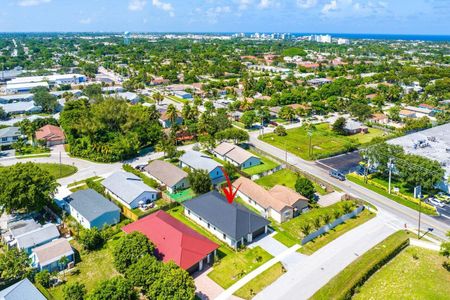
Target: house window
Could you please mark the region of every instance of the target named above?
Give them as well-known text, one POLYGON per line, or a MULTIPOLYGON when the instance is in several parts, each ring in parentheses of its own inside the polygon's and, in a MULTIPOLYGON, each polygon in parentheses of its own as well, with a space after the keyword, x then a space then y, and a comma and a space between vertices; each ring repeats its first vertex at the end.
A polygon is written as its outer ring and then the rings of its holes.
POLYGON ((210 225, 211 224, 207 223, 208 230, 210 227, 210 225))
POLYGON ((223 234, 223 239, 226 239, 226 234, 223 234))
POLYGON ((190 215, 191 212, 189 211, 191 210, 187 210, 188 215, 190 215))
POLYGON ((202 219, 203 218, 199 217, 199 220, 202 221, 202 219))

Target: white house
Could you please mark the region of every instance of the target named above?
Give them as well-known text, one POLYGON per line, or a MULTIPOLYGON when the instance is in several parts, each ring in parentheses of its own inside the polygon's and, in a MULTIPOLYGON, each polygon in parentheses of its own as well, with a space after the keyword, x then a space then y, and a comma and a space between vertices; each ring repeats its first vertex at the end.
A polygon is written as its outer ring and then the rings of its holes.
POLYGON ((107 193, 117 200, 126 207, 133 209, 141 205, 151 203, 159 198, 159 191, 145 184, 141 178, 129 172, 116 172, 105 179, 102 184, 106 189, 107 193))
POLYGON ((22 135, 20 131, 19 127, 5 127, 7 128, 0 129, 0 146, 8 146, 17 141, 22 135))

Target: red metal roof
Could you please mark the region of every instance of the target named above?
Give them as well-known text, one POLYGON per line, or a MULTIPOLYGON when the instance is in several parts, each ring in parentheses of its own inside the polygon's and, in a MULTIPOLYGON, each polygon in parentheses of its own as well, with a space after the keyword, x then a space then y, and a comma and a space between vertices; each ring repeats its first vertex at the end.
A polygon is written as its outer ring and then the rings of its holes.
POLYGON ((174 261, 177 265, 186 270, 188 269, 203 259, 220 246, 188 227, 184 224, 163 211, 159 211, 123 227, 122 230, 128 233, 138 231, 147 236, 150 241, 154 243, 163 261, 174 261))

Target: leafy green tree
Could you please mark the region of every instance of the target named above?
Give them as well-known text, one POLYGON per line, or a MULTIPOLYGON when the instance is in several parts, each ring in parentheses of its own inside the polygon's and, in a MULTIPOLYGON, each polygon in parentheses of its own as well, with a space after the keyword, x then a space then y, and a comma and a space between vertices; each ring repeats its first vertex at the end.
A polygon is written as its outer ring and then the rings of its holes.
POLYGON ((162 275, 163 275, 162 271, 164 267, 162 262, 158 261, 154 256, 148 255, 143 255, 136 263, 129 266, 125 273, 125 277, 135 286, 143 288, 144 294, 153 283, 161 279, 162 275))
POLYGON ((33 88, 31 92, 34 94, 33 99, 36 105, 41 107, 43 112, 49 113, 53 113, 56 109, 58 107, 58 103, 56 97, 50 94, 46 88, 40 87, 36 87, 38 88, 33 88))
POLYGON ((349 110, 350 114, 354 117, 356 117, 359 121, 363 122, 367 120, 371 115, 372 114, 372 110, 370 106, 366 104, 358 102, 354 102, 354 103, 350 105, 349 110))
POLYGON ((285 120, 290 121, 295 117, 295 113, 293 109, 289 106, 284 106, 280 109, 279 116, 279 117, 285 120))
POLYGON ((249 140, 249 135, 247 131, 239 129, 240 128, 231 127, 233 128, 228 128, 219 132, 216 133, 215 138, 222 141, 225 140, 232 140, 235 144, 247 141, 249 140))
POLYGON ((240 120, 244 125, 247 129, 248 128, 252 127, 254 122, 255 122, 256 116, 254 111, 248 111, 244 112, 240 119, 240 120))
POLYGON ((102 235, 100 231, 100 230, 95 227, 94 228, 88 229, 82 229, 79 233, 77 239, 84 249, 90 251, 99 249, 103 246, 104 242, 102 235))
POLYGON ((316 192, 313 184, 312 181, 305 177, 301 176, 299 176, 296 181, 295 185, 295 189, 297 192, 310 200, 310 202, 315 202, 315 192, 316 192))
POLYGON ((113 250, 114 265, 119 272, 124 273, 130 265, 136 263, 139 259, 145 255, 149 254, 153 254, 155 249, 154 245, 150 242, 146 236, 141 233, 137 232, 133 232, 133 233, 122 236, 117 242, 113 250))
POLYGON ((188 174, 188 179, 191 187, 195 193, 199 194, 203 194, 210 191, 212 186, 212 182, 207 171, 206 170, 202 170, 198 169, 200 170, 191 170, 188 174))
POLYGON ((370 167, 375 167, 382 175, 386 175, 389 170, 388 167, 389 160, 392 159, 392 163, 395 163, 396 159, 403 157, 404 151, 402 147, 398 145, 389 144, 385 142, 381 142, 370 146, 365 149, 361 150, 362 157, 367 161, 370 167))
POLYGON ((396 166, 400 173, 402 180, 411 188, 421 184, 423 190, 430 190, 434 188, 436 184, 443 180, 444 175, 445 171, 442 167, 439 162, 422 156, 408 154, 404 155, 402 159, 397 161, 396 166))
POLYGON ((400 113, 401 109, 401 107, 397 105, 395 106, 394 106, 388 110, 388 116, 390 120, 397 122, 401 121, 400 113))
POLYGON ((17 153, 22 154, 27 145, 26 141, 22 138, 20 138, 15 142, 10 146, 17 152, 17 153))
POLYGON ((41 285, 46 288, 48 288, 50 285, 50 281, 51 275, 49 271, 47 270, 42 270, 35 275, 35 282, 41 285))
POLYGON ((284 126, 280 125, 279 125, 274 129, 274 133, 278 136, 286 136, 287 134, 287 132, 284 126))
POLYGON ((92 84, 85 86, 83 90, 83 94, 89 98, 93 98, 98 97, 102 95, 102 88, 100 84, 92 84))
POLYGON ((332 125, 332 130, 335 132, 339 134, 344 135, 346 134, 345 128, 346 124, 346 119, 342 117, 339 117, 332 125))
POLYGON ((86 293, 87 292, 84 284, 79 282, 74 282, 72 283, 68 283, 64 285, 63 290, 63 296, 64 300, 84 300, 86 293))
POLYGON ((0 120, 4 120, 7 119, 8 115, 4 110, 3 107, 0 107, 0 120))
POLYGON ((26 163, 18 163, 12 166, 5 168, 0 168, 0 176, 3 180, 0 180, 0 211, 9 213, 16 211, 32 212, 41 210, 45 206, 53 203, 53 197, 57 189, 58 185, 54 177, 50 175, 47 171, 43 170, 33 163, 28 162, 26 163))
POLYGON ((12 282, 16 280, 23 279, 27 277, 31 274, 32 269, 30 266, 30 261, 28 255, 24 252, 19 250, 15 247, 0 252, 0 283, 6 284, 12 282))
POLYGON ((148 289, 146 293, 149 299, 169 299, 190 300, 194 299, 195 295, 195 286, 193 278, 184 270, 179 267, 173 262, 165 263, 162 269, 160 280, 155 281, 148 289))
POLYGON ((111 279, 105 280, 103 281, 87 295, 87 300, 133 300, 137 299, 137 294, 132 285, 131 282, 124 278, 119 276, 111 279))
POLYGON ((403 131, 406 132, 411 132, 418 131, 423 129, 430 128, 432 125, 430 119, 427 117, 425 116, 419 119, 415 119, 407 118, 405 122, 405 126, 403 127, 403 131))
POLYGON ((163 101, 164 99, 163 95, 161 93, 157 92, 156 94, 155 92, 152 96, 152 97, 156 102, 159 106, 159 103, 163 101))

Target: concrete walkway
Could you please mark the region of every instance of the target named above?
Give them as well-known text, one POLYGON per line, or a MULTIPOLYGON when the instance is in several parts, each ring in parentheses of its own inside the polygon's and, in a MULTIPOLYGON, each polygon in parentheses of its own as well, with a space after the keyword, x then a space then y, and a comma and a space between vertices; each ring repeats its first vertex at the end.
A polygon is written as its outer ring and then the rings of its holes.
POLYGON ((422 240, 411 238, 410 241, 410 245, 415 246, 422 248, 436 251, 440 251, 440 245, 430 242, 422 240))
POLYGON ((257 276, 278 262, 279 262, 293 253, 300 248, 300 245, 296 245, 290 248, 289 248, 277 256, 268 261, 256 269, 245 276, 222 293, 215 299, 218 300, 226 300, 230 299, 237 290, 238 290, 257 276))

